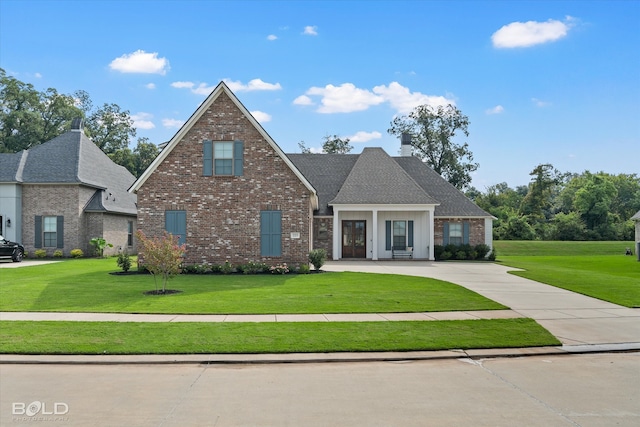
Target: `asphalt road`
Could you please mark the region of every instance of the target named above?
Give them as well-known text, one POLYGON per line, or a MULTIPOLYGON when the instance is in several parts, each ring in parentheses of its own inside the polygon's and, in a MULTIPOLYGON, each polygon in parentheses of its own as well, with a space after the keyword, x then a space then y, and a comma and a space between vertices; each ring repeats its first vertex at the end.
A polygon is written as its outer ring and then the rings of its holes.
POLYGON ((489 426, 640 426, 640 353, 617 353, 488 359, 484 360, 458 359, 400 362, 206 365, 190 364, 96 365, 0 364, 0 425, 117 426, 489 426))

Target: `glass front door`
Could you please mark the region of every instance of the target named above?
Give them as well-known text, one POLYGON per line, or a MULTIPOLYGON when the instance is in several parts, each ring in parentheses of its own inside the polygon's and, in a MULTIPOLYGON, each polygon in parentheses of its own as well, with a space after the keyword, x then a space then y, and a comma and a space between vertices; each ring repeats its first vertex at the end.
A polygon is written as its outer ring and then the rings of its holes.
POLYGON ((366 258, 366 221, 362 220, 343 220, 342 223, 342 258, 366 258))

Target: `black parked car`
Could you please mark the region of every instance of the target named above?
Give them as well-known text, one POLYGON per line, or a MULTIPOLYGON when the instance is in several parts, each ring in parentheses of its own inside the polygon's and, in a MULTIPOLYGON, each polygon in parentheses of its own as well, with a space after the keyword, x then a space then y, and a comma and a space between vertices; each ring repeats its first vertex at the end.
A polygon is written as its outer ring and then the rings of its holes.
POLYGON ((9 258, 16 262, 22 261, 24 254, 24 247, 18 243, 7 240, 2 236, 0 234, 0 259, 5 259, 9 258))

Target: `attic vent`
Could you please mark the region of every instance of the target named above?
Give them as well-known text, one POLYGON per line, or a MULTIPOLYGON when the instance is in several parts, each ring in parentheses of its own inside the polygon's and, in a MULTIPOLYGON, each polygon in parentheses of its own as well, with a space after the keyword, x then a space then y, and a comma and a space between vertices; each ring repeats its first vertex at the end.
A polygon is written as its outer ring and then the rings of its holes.
POLYGON ((412 138, 411 134, 405 133, 404 132, 401 136, 401 156, 405 157, 409 157, 412 156, 412 138))
POLYGON ((83 130, 84 126, 84 120, 81 118, 74 118, 71 125, 71 130, 83 130))

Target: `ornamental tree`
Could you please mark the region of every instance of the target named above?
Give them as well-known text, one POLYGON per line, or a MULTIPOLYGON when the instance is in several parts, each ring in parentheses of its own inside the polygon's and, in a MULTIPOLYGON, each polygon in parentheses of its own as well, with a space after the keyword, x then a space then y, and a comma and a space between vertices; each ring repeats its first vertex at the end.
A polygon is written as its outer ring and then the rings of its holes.
POLYGON ((149 238, 141 231, 137 231, 136 234, 141 249, 139 251, 139 260, 141 260, 141 265, 149 271, 154 277, 154 281, 156 285, 156 293, 166 293, 166 285, 168 280, 181 272, 181 266, 186 248, 186 244, 178 245, 179 237, 171 234, 165 231, 164 235, 159 238, 149 238), (162 276, 162 290, 158 292, 157 281, 157 276, 162 276))

